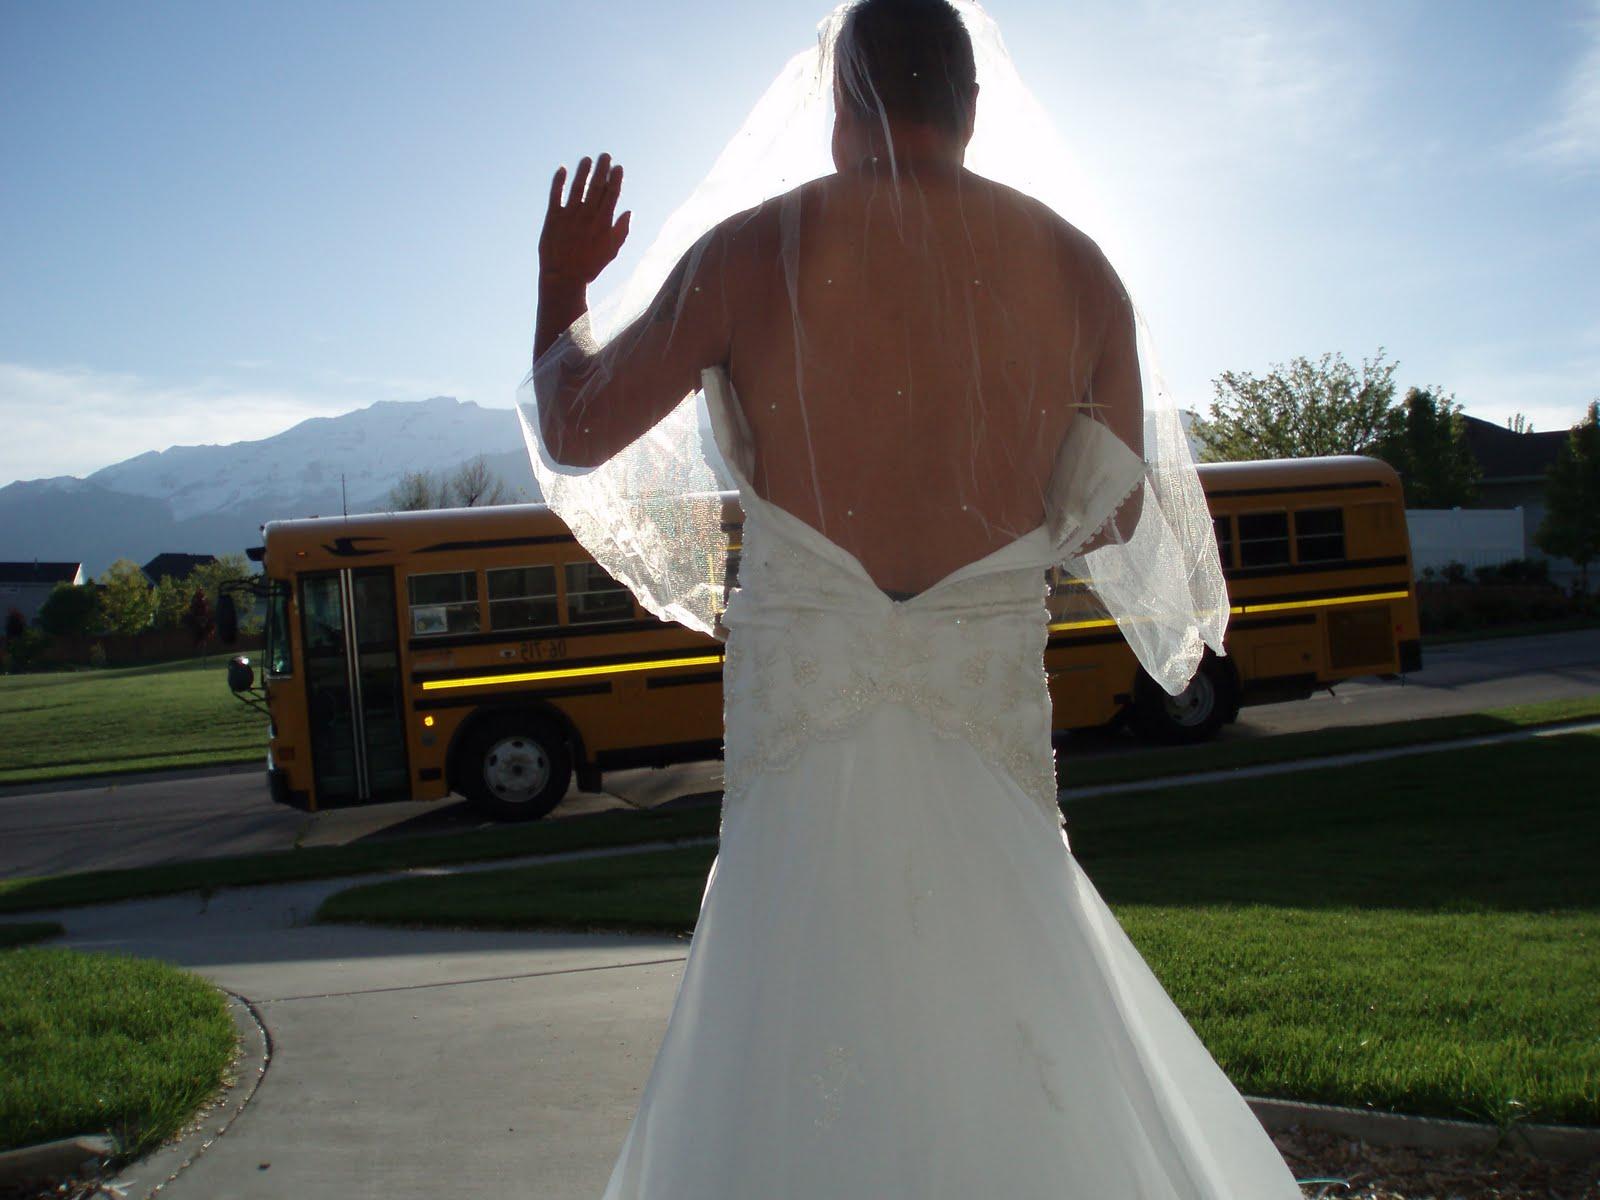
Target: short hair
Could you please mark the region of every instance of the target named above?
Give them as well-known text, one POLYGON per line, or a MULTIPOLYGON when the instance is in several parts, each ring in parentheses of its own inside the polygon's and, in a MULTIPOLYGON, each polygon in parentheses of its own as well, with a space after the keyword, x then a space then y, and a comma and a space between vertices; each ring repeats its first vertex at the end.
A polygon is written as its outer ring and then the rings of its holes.
POLYGON ((862 118, 877 119, 880 110, 890 118, 937 126, 950 132, 960 132, 976 90, 976 69, 971 39, 958 11, 946 0, 859 0, 845 14, 834 51, 836 84, 841 101, 862 118))

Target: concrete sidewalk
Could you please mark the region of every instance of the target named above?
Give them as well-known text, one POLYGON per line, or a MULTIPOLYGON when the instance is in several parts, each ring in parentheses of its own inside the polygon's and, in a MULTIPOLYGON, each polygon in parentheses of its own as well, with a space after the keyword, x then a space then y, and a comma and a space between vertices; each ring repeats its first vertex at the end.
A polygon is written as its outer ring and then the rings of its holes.
POLYGON ((67 938, 51 944, 159 958, 193 970, 247 1000, 266 1028, 269 1064, 254 1095, 226 1130, 170 1181, 174 1155, 132 1165, 119 1180, 129 1200, 141 1200, 159 1186, 162 1200, 336 1200, 508 1196, 591 1200, 602 1192, 665 1027, 688 945, 686 938, 404 930, 306 924, 322 897, 373 876, 274 887, 224 890, 206 902, 192 895, 38 914, 66 926, 67 938))

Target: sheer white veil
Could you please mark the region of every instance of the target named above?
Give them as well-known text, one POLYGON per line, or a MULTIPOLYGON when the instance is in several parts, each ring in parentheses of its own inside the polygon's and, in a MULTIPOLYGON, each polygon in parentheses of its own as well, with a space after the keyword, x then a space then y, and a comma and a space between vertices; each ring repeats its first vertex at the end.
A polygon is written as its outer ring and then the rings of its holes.
MULTIPOLYGON (((711 633, 722 605, 729 536, 720 491, 730 485, 712 437, 704 393, 692 391, 644 435, 598 467, 575 468, 558 463, 541 435, 539 404, 565 372, 626 350, 626 339, 684 261, 693 267, 718 223, 834 171, 831 153, 837 51, 851 5, 843 4, 821 22, 817 44, 789 59, 688 200, 670 216, 629 277, 540 356, 519 389, 518 405, 534 471, 545 499, 599 563, 658 617, 711 633)), ((1174 695, 1187 684, 1207 644, 1221 654, 1228 605, 1209 514, 1176 406, 1153 362, 1147 330, 1138 322, 1144 405, 1143 462, 1085 412, 1073 441, 1076 470, 1063 474, 1066 494, 1044 497, 1056 556, 1080 602, 1075 620, 1114 619, 1150 677, 1174 695), (1141 500, 1132 530, 1118 530, 1111 518, 1130 493, 1141 500)), ((965 166, 1041 202, 1093 237, 1104 237, 1090 194, 1037 102, 1019 78, 993 20, 971 0, 952 0, 971 40, 980 96, 965 166)), ((792 244, 783 248, 793 289, 792 244)))

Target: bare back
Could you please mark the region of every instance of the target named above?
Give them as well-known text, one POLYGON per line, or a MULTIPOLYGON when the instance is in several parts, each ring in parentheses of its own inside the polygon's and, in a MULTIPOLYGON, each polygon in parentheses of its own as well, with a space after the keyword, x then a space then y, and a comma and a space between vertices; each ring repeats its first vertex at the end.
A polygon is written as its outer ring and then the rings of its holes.
MULTIPOLYGON (((884 590, 913 594, 1038 527, 1057 450, 1077 413, 1101 391, 1108 339, 1117 336, 1127 299, 1094 243, 1039 203, 966 171, 942 170, 899 181, 852 171, 818 180, 743 217, 727 249, 733 307, 728 369, 755 440, 753 484, 759 493, 854 554, 884 590)), ((1131 399, 1137 424, 1137 366, 1131 399)))

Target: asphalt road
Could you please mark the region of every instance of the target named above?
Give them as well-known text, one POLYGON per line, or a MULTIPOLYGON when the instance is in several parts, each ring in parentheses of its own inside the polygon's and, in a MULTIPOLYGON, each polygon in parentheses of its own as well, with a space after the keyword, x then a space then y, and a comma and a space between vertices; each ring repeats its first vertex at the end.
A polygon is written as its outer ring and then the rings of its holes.
MULTIPOLYGON (((308 815, 270 803, 261 771, 252 769, 200 776, 140 777, 108 785, 61 787, 24 794, 0 794, 0 878, 126 866, 290 848, 295 845, 346 844, 368 838, 457 831, 486 825, 461 801, 391 804, 308 815)), ((1362 681, 1339 685, 1334 695, 1321 693, 1308 700, 1246 709, 1224 740, 1331 727, 1400 722, 1510 705, 1600 693, 1600 629, 1450 645, 1426 651, 1424 669, 1402 682, 1362 681)), ((690 795, 721 789, 720 762, 608 774, 605 795, 571 794, 553 817, 610 808, 652 807, 690 795)), ((1137 745, 1127 738, 1073 739, 1065 754, 1131 753, 1137 745)))

